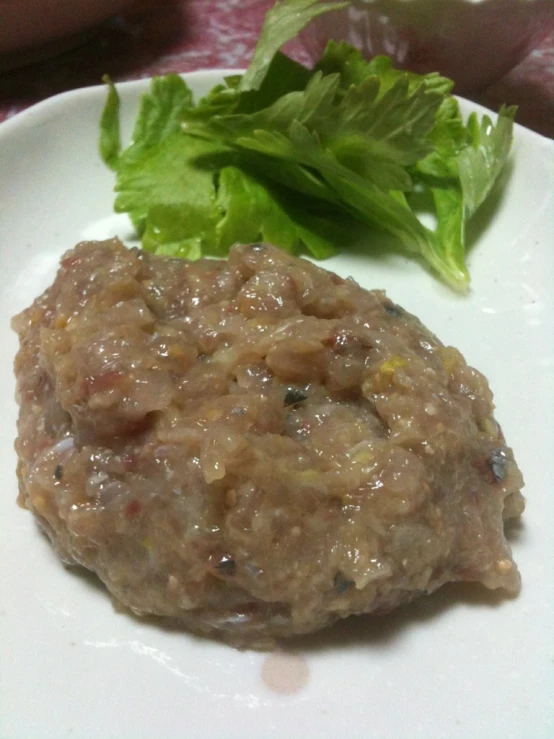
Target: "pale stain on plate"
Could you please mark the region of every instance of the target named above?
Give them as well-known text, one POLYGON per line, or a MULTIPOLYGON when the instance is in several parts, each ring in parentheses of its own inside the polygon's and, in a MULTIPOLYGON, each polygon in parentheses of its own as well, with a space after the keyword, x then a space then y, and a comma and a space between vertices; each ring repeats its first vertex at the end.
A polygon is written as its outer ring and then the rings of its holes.
POLYGON ((284 694, 293 694, 299 692, 308 683, 309 677, 309 667, 304 658, 299 655, 285 652, 276 651, 267 657, 262 666, 261 674, 263 683, 271 690, 277 693, 284 694))

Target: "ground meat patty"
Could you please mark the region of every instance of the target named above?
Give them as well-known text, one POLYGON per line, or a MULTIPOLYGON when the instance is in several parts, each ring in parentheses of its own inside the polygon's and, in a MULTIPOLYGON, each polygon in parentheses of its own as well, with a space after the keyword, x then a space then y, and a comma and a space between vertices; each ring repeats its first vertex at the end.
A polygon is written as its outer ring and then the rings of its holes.
POLYGON ((233 247, 227 261, 201 260, 197 262, 154 256, 112 241, 81 244, 64 256, 55 283, 12 323, 22 342, 15 363, 20 403, 17 443, 20 504, 32 510, 65 563, 82 565, 96 573, 119 602, 138 613, 170 617, 198 632, 222 635, 235 643, 263 643, 268 639, 316 630, 350 614, 384 612, 451 581, 479 581, 489 588, 518 589, 520 578, 504 536, 504 520, 523 512, 522 477, 494 419, 491 393, 483 375, 468 366, 456 348, 445 347, 414 317, 390 301, 382 291, 365 291, 356 284, 265 244, 233 247))

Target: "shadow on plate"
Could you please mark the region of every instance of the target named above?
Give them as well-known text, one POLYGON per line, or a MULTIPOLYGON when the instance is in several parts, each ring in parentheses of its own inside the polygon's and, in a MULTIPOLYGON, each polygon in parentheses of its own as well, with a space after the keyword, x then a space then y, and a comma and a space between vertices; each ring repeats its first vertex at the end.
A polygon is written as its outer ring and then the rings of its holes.
POLYGON ((293 637, 283 644, 288 650, 307 652, 315 651, 320 652, 354 646, 365 646, 374 649, 383 649, 397 642, 408 630, 420 627, 432 621, 438 621, 443 614, 460 606, 494 609, 517 597, 500 590, 491 591, 475 583, 448 583, 431 595, 422 597, 387 614, 375 615, 351 616, 322 631, 300 637, 293 637))
POLYGON ((505 522, 504 529, 505 536, 509 544, 512 545, 516 544, 525 534, 525 526, 521 518, 513 518, 505 522))

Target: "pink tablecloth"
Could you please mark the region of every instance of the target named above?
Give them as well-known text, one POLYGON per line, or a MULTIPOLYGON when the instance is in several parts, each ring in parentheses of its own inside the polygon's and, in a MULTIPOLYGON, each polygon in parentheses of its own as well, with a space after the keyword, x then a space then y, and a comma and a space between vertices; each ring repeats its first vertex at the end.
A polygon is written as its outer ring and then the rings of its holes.
MULTIPOLYGON (((225 68, 244 67, 249 61, 266 9, 272 4, 272 0, 167 0, 163 2, 143 3, 142 10, 136 10, 106 23, 75 49, 55 58, 34 65, 0 74, 0 121, 47 97, 63 91, 99 83, 103 74, 108 73, 117 81, 137 79, 170 72, 184 72, 205 68, 225 68)), ((520 123, 554 139, 554 34, 552 34, 516 68, 500 81, 472 98, 495 111, 502 103, 517 104, 519 108, 517 119, 520 123)), ((288 49, 299 61, 308 60, 300 42, 293 42, 288 49)))

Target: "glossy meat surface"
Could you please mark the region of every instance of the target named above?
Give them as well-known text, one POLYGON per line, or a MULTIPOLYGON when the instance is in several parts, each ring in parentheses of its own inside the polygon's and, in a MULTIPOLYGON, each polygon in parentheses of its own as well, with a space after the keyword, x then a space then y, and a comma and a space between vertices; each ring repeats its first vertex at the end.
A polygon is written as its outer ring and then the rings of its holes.
POLYGON ((493 417, 492 396, 484 376, 468 366, 458 351, 442 345, 419 321, 377 291, 365 291, 356 284, 265 244, 233 247, 228 261, 172 259, 126 249, 117 240, 81 244, 64 256, 54 285, 12 321, 21 341, 15 365, 20 405, 17 446, 21 505, 31 509, 66 563, 82 565, 96 572, 116 599, 135 612, 169 617, 198 632, 222 636, 236 644, 268 644, 273 638, 316 630, 350 614, 386 611, 453 580, 479 581, 489 588, 519 589, 519 575, 504 537, 504 520, 523 512, 522 477, 493 417))

